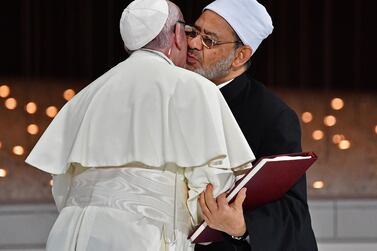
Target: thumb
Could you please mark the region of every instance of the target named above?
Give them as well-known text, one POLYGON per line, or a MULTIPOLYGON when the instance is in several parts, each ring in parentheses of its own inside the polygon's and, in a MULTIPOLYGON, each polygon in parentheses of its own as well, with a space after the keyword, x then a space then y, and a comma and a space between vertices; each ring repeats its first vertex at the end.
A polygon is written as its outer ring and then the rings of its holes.
POLYGON ((246 193, 247 189, 246 188, 242 188, 237 195, 237 196, 233 204, 235 209, 242 209, 242 205, 246 197, 246 193))

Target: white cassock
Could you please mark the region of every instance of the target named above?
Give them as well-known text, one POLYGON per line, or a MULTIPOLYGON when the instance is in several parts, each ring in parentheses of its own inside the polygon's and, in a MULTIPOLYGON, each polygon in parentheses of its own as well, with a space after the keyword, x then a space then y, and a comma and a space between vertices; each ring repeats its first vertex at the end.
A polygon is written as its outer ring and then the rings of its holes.
POLYGON ((214 184, 216 195, 230 188, 235 180, 232 170, 254 160, 254 156, 218 88, 211 82, 196 74, 177 67, 161 53, 149 50, 139 50, 86 87, 64 106, 46 130, 26 160, 29 164, 54 175, 53 196, 60 212, 47 240, 47 250, 59 251, 64 250, 193 250, 193 245, 187 240, 187 236, 194 225, 200 221, 200 213, 196 199, 208 183, 214 184))

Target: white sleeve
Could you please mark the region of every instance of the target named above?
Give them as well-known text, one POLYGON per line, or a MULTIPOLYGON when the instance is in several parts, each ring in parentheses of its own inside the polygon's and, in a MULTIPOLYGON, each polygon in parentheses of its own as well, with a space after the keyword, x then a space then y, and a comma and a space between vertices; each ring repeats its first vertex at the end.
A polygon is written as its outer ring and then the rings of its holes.
POLYGON ((187 180, 188 186, 188 194, 187 205, 193 222, 192 223, 194 226, 199 224, 202 220, 200 207, 198 204, 198 197, 200 193, 204 191, 208 183, 212 184, 214 188, 214 197, 216 197, 220 194, 226 191, 233 186, 235 181, 235 177, 231 169, 221 169, 205 165, 205 166, 190 168, 185 168, 184 174, 187 180))

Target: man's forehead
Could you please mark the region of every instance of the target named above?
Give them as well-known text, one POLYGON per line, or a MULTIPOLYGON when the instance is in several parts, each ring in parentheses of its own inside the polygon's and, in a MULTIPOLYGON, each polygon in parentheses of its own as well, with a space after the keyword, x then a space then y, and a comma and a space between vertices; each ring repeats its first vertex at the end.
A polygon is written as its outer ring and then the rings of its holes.
POLYGON ((210 10, 205 10, 197 20, 196 20, 195 24, 195 28, 204 33, 210 35, 218 36, 225 35, 223 36, 229 35, 233 35, 233 30, 230 25, 229 25, 225 19, 216 13, 210 10))
POLYGON ((195 24, 194 26, 198 31, 202 32, 207 35, 209 35, 213 37, 218 37, 218 34, 217 33, 206 28, 203 28, 198 25, 195 24))

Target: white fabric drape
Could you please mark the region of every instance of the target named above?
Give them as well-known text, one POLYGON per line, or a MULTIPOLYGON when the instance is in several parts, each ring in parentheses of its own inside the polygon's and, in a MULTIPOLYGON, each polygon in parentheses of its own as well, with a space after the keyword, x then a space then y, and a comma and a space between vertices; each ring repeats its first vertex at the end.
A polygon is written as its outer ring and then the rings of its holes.
POLYGON ((211 161, 223 160, 217 167, 224 168, 236 167, 250 161, 254 156, 223 97, 214 84, 198 75, 170 64, 162 57, 148 51, 136 51, 126 60, 113 68, 85 88, 63 107, 42 136, 26 160, 26 162, 49 173, 61 174, 66 172, 70 163, 76 162, 88 167, 99 166, 119 166, 133 162, 140 162, 148 166, 160 167, 166 163, 174 163, 182 167, 202 166, 211 161))
POLYGON ((232 170, 254 160, 254 156, 224 99, 214 84, 196 74, 174 66, 168 58, 156 51, 137 51, 85 88, 63 107, 42 136, 25 162, 54 175, 53 195, 60 213, 47 241, 47 249, 57 251, 92 250, 191 250, 194 246, 186 239, 190 229, 201 220, 197 202, 198 195, 209 182, 215 185, 215 196, 231 187, 235 179, 232 170))
POLYGON ((96 250, 193 250, 194 245, 186 238, 194 226, 201 222, 197 199, 207 183, 211 182, 215 188, 215 195, 226 191, 234 182, 234 176, 231 170, 214 169, 207 166, 192 168, 180 168, 174 165, 168 165, 161 169, 138 167, 122 167, 88 168, 76 164, 71 167, 68 186, 66 182, 61 183, 60 175, 53 177, 55 185, 69 187, 69 191, 60 212, 59 216, 50 233, 46 249, 53 251, 96 250))

